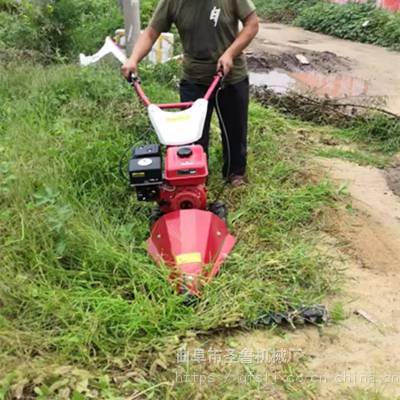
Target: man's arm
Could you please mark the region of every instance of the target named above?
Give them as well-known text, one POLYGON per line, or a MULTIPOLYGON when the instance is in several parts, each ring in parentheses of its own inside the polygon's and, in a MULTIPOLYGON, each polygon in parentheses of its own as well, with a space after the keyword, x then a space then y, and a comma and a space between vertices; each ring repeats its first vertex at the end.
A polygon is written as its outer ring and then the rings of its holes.
POLYGON ((241 54, 246 47, 247 47, 257 34, 259 29, 259 20, 256 12, 252 12, 243 22, 243 28, 236 39, 220 58, 217 65, 217 70, 223 69, 224 75, 227 75, 233 67, 233 60, 241 54))
POLYGON ((150 26, 143 31, 134 47, 133 51, 127 62, 122 66, 122 73, 127 79, 132 73, 137 74, 138 65, 142 60, 151 50, 154 44, 160 35, 160 33, 150 26))
POLYGON ((137 73, 138 65, 142 60, 151 50, 154 44, 162 32, 165 32, 169 30, 173 21, 171 10, 171 0, 160 0, 157 6, 149 25, 140 36, 129 59, 122 68, 123 75, 127 78, 133 73, 137 73))

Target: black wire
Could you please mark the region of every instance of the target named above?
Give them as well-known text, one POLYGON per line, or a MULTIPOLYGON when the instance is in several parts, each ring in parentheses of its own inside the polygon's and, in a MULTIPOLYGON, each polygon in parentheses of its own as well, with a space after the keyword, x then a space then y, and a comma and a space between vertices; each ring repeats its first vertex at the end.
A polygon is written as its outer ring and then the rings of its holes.
POLYGON ((231 166, 231 151, 229 137, 223 117, 220 108, 219 97, 221 90, 223 90, 222 86, 220 86, 217 91, 215 98, 215 106, 219 121, 221 130, 225 138, 227 153, 226 173, 226 177, 224 176, 225 180, 223 185, 217 196, 216 201, 218 201, 222 196, 224 191, 227 186, 230 174, 231 166))
POLYGON ((123 170, 123 162, 127 153, 132 149, 132 146, 128 146, 130 147, 126 149, 123 154, 119 160, 118 167, 120 177, 125 181, 130 182, 130 180, 126 173, 123 170))
POLYGON ((118 165, 119 174, 122 180, 129 182, 130 182, 130 180, 126 173, 123 170, 123 163, 126 156, 129 151, 135 147, 136 147, 142 142, 143 142, 148 135, 152 130, 152 127, 149 127, 144 133, 140 135, 138 140, 134 143, 129 146, 124 152, 119 160, 118 165))

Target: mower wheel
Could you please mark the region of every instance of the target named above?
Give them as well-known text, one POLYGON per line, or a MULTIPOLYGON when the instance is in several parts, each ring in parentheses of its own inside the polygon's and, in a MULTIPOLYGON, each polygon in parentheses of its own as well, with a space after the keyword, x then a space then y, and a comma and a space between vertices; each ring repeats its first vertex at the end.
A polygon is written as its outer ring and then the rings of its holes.
POLYGON ((149 219, 150 223, 150 230, 153 226, 158 220, 160 218, 164 215, 163 214, 159 207, 160 206, 156 206, 152 209, 151 214, 149 219))
POLYGON ((226 223, 227 223, 228 212, 227 208, 223 202, 221 201, 215 201, 217 202, 210 203, 208 208, 210 212, 211 212, 217 216, 221 219, 226 223))
POLYGON ((186 291, 182 294, 184 298, 183 303, 183 305, 187 307, 192 307, 198 304, 199 300, 199 298, 188 291, 186 291))

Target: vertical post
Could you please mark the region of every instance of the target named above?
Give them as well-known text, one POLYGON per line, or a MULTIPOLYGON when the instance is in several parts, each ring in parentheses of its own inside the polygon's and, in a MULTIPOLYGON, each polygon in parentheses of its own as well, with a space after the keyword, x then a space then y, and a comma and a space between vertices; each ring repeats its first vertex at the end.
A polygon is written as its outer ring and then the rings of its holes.
POLYGON ((126 47, 127 56, 129 57, 131 54, 134 46, 140 34, 141 25, 140 16, 140 7, 139 0, 122 0, 125 27, 126 47))

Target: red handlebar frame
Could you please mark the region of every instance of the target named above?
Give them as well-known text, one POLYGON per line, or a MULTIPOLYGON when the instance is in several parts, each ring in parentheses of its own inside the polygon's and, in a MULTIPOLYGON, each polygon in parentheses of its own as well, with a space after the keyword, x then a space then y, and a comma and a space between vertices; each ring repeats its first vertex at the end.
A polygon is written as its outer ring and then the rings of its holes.
MULTIPOLYGON (((140 81, 138 77, 134 75, 132 75, 130 80, 129 80, 132 86, 136 92, 139 98, 146 107, 152 104, 151 102, 144 92, 140 81)), ((223 72, 218 72, 214 77, 212 82, 203 98, 208 101, 211 97, 213 93, 223 77, 223 72)), ((161 109, 185 109, 191 107, 193 104, 193 102, 180 102, 178 103, 155 104, 161 109)))

